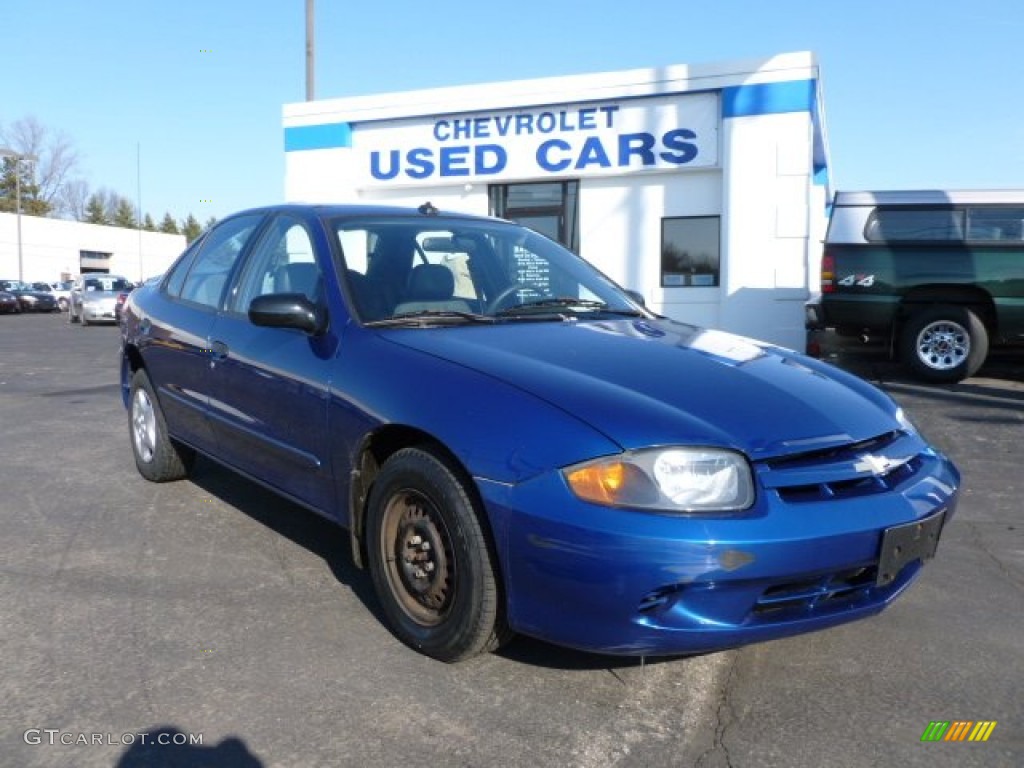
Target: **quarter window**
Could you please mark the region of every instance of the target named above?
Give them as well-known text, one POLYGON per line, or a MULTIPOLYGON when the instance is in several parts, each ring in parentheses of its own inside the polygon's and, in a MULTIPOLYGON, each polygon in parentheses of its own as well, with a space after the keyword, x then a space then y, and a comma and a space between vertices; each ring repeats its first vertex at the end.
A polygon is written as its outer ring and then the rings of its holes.
POLYGON ((720 216, 715 216, 666 218, 662 220, 661 285, 665 287, 711 287, 719 285, 720 275, 720 216))

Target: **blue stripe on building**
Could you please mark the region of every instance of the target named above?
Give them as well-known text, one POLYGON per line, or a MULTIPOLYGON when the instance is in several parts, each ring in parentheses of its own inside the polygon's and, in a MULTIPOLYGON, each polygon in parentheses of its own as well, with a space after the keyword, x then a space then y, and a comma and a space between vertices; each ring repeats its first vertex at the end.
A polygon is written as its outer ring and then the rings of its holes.
POLYGON ((352 132, 351 127, 347 122, 315 125, 286 127, 284 132, 285 146, 285 151, 296 151, 352 147, 352 132))
POLYGON ((722 118, 728 118, 807 111, 811 111, 815 108, 816 96, 816 80, 799 80, 726 87, 722 89, 722 118))

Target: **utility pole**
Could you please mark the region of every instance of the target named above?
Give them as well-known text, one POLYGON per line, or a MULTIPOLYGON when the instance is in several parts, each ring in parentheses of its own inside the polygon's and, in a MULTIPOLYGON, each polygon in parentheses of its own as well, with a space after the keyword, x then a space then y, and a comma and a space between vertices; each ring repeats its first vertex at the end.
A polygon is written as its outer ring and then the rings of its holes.
POLYGON ((34 164, 37 158, 29 154, 22 154, 7 148, 0 148, 0 156, 10 158, 14 161, 16 200, 17 234, 18 280, 23 282, 23 252, 22 229, 22 213, 20 183, 21 169, 21 163, 27 160, 34 164))
POLYGON ((315 99, 314 92, 315 49, 314 18, 314 0, 306 0, 306 100, 311 101, 315 99))

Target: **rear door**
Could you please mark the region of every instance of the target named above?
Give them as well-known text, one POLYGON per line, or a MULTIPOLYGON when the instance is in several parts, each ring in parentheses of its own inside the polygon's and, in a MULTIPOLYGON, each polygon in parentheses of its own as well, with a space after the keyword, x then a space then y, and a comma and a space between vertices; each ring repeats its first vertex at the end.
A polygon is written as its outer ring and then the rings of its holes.
POLYGON ((210 334, 222 301, 229 278, 248 242, 264 218, 263 214, 249 214, 224 220, 177 263, 169 275, 162 294, 163 298, 139 324, 140 340, 144 339, 144 359, 172 435, 202 450, 214 452, 215 446, 208 418, 209 400, 213 382, 210 334))

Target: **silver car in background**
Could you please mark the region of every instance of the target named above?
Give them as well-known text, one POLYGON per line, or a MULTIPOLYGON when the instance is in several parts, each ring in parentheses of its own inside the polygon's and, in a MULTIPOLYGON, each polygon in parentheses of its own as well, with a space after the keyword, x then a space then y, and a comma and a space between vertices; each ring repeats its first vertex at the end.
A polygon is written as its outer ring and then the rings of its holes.
POLYGON ((117 319, 115 311, 118 295, 130 291, 134 285, 124 277, 108 274, 86 274, 78 278, 71 290, 69 302, 69 323, 81 322, 83 326, 95 323, 116 323, 117 319))

